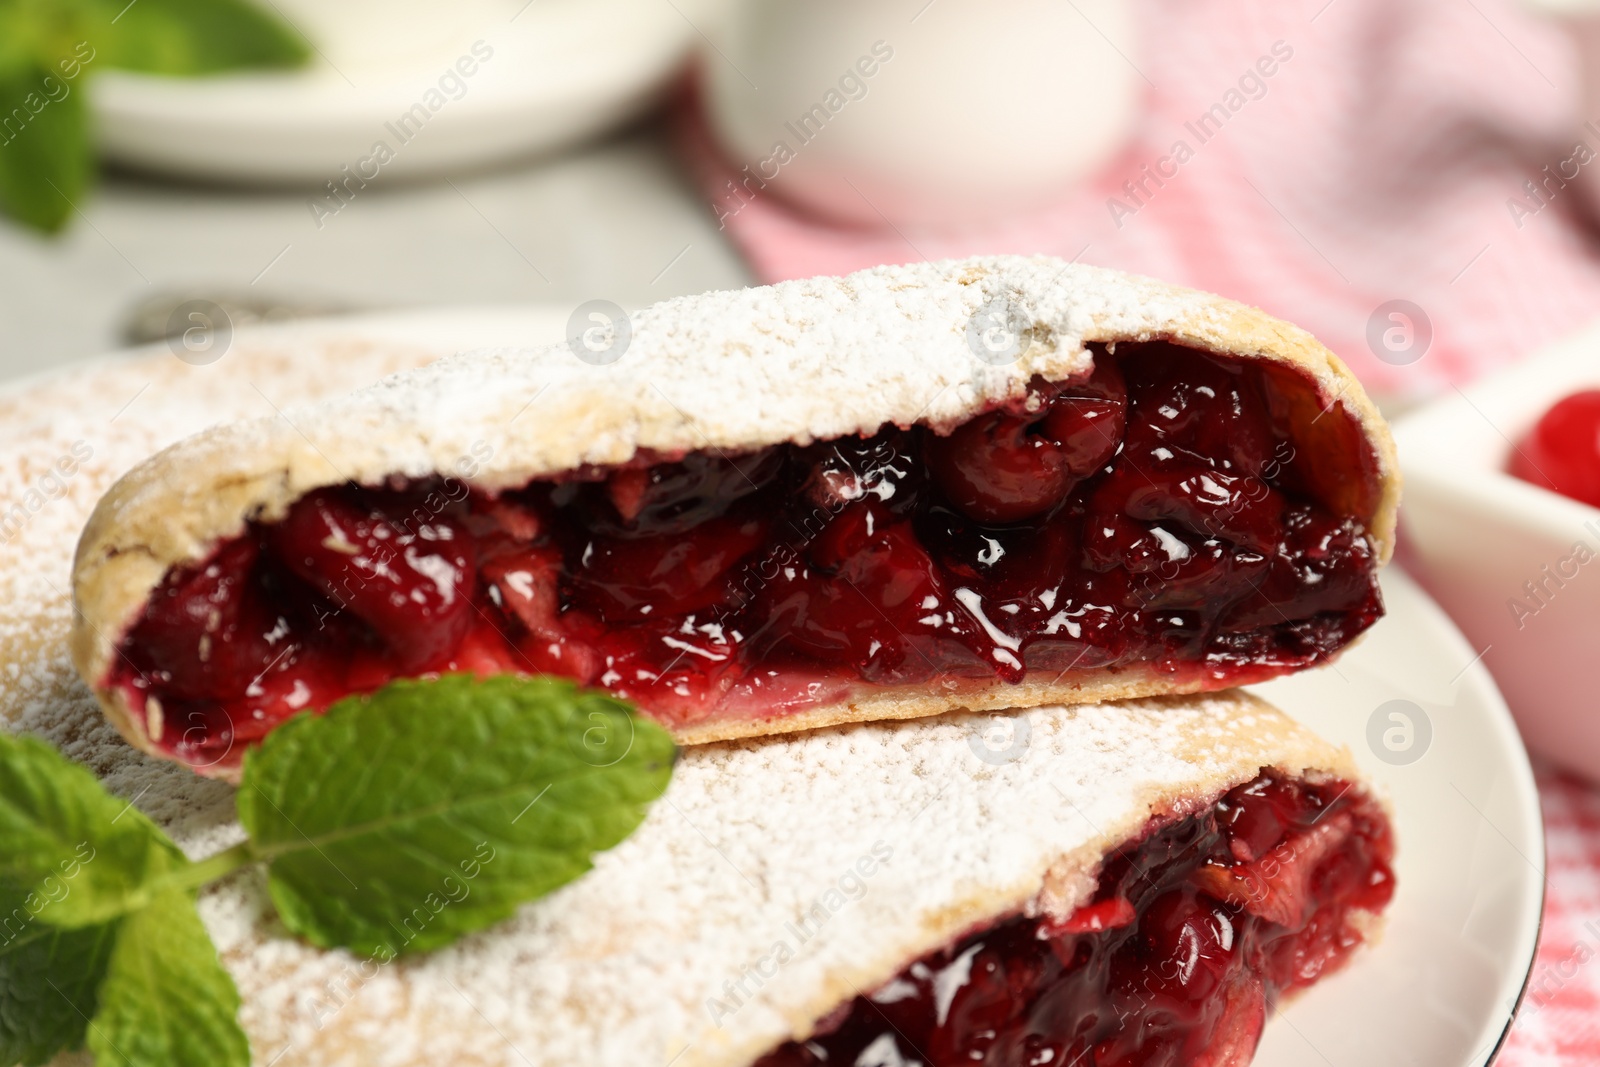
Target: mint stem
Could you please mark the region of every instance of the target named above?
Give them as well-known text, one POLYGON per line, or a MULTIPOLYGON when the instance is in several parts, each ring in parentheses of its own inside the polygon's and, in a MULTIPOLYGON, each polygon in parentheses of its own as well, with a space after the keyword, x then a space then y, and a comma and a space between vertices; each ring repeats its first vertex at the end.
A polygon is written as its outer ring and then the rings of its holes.
POLYGON ((257 861, 259 857, 250 841, 246 840, 221 852, 182 868, 161 882, 162 888, 198 889, 257 861))

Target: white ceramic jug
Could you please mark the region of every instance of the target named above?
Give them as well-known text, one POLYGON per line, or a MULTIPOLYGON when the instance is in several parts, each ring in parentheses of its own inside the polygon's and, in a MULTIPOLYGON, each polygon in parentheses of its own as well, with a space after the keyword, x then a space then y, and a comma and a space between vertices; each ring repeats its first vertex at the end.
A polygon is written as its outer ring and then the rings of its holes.
POLYGON ((710 125, 723 150, 745 170, 718 198, 718 215, 733 215, 756 197, 776 195, 837 221, 953 230, 1057 197, 1104 162, 1123 144, 1135 120, 1145 83, 1138 70, 1133 12, 1124 0, 740 0, 711 34, 703 65, 710 125))

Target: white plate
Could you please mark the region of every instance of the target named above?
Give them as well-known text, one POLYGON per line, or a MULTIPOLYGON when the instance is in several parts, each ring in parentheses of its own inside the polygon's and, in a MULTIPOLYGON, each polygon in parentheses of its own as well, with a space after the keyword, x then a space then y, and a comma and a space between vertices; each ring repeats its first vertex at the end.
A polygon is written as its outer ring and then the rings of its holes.
POLYGON ((1392 798, 1398 846, 1396 895, 1381 944, 1291 1004, 1269 1025, 1255 1063, 1259 1067, 1368 1067, 1408 1063, 1421 1067, 1479 1067, 1491 1059, 1503 1038, 1532 966, 1542 909, 1545 855, 1539 798, 1523 746, 1496 686, 1472 649, 1437 605, 1401 571, 1391 569, 1383 581, 1389 615, 1333 666, 1257 687, 1257 691, 1330 740, 1345 744, 1392 798), (1412 721, 1409 750, 1403 721, 1388 718, 1395 712, 1412 721), (1420 753, 1411 763, 1390 762, 1420 753), (1378 737, 1368 740, 1375 717, 1378 737))
POLYGON ((117 71, 101 71, 92 90, 99 145, 106 157, 138 167, 189 176, 250 182, 345 182, 344 166, 387 178, 462 170, 553 147, 613 125, 641 110, 683 63, 722 0, 462 0, 394 5, 371 0, 280 0, 275 4, 318 48, 305 71, 224 75, 199 79, 168 78, 117 71), (394 128, 400 117, 421 103, 420 132, 403 141, 394 128), (379 141, 392 149, 393 159, 378 166, 373 151, 379 141), (471 75, 449 74, 463 57, 471 75))
MULTIPOLYGON (((1281 1011, 1267 1028, 1256 1067, 1372 1067, 1408 1063, 1417 1067, 1483 1067, 1501 1043, 1531 968, 1543 902, 1544 844, 1538 795, 1523 747, 1502 699, 1482 663, 1442 611, 1402 572, 1392 568, 1383 580, 1389 615, 1336 665, 1258 687, 1258 691, 1328 739, 1347 745, 1393 801, 1398 847, 1398 889, 1382 942, 1281 1011), (1382 743, 1382 731, 1404 725, 1383 717, 1400 709, 1412 721, 1412 747, 1399 751, 1382 743), (1379 739, 1369 743, 1369 725, 1379 715, 1379 739)), ((357 337, 442 351, 551 343, 563 337, 570 308, 483 308, 372 315, 240 330, 238 348, 271 347, 256 342, 290 341, 309 361, 356 357, 339 343, 357 337)), ((196 427, 169 427, 174 435, 199 426, 221 412, 195 413, 196 427)), ((111 360, 76 374, 111 374, 111 360)), ((141 375, 133 374, 122 392, 132 395, 141 375)))

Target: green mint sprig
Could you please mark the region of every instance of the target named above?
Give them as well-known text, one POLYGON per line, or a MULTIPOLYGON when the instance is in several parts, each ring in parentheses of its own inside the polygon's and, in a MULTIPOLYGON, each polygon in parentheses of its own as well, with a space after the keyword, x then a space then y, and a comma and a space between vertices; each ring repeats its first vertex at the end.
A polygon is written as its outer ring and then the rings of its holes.
POLYGON ((309 44, 275 14, 246 0, 17 0, 0 0, 0 211, 36 229, 51 233, 62 228, 94 174, 89 117, 82 93, 85 82, 99 69, 116 68, 170 76, 197 76, 238 69, 298 67, 310 57, 309 44))
POLYGON ((552 679, 450 677, 393 684, 374 695, 341 701, 321 716, 304 715, 282 725, 246 756, 237 804, 247 841, 193 863, 146 817, 37 739, 0 737, 0 910, 0 1067, 43 1064, 58 1052, 87 1045, 101 1066, 247 1067, 250 1049, 236 1018, 240 999, 195 911, 197 889, 250 864, 266 863, 271 896, 286 927, 319 946, 344 947, 381 959, 439 947, 496 922, 590 869, 593 855, 626 839, 668 785, 676 751, 666 732, 613 698, 552 679))

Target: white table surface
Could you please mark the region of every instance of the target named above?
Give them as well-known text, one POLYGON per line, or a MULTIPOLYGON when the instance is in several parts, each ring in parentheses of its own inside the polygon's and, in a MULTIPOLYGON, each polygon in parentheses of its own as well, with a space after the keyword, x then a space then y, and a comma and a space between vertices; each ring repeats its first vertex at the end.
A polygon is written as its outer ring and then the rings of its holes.
POLYGON ((319 229, 306 203, 312 191, 264 191, 181 184, 131 175, 107 175, 62 235, 47 239, 0 220, 0 380, 47 371, 123 347, 123 324, 132 307, 155 294, 233 293, 365 310, 527 302, 576 305, 600 297, 632 309, 674 295, 749 284, 747 270, 677 166, 662 133, 648 123, 606 141, 526 164, 440 182, 374 187, 319 229))

